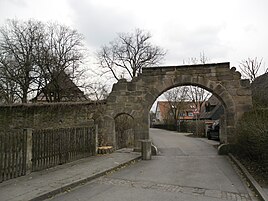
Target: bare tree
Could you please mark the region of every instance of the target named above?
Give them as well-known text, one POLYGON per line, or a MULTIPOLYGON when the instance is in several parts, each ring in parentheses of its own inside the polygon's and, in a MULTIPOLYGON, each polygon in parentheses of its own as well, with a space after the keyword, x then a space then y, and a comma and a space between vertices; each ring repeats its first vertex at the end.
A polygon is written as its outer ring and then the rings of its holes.
POLYGON ((112 73, 113 77, 118 80, 126 75, 131 78, 135 77, 142 72, 142 67, 148 67, 153 65, 157 65, 161 62, 164 57, 166 53, 161 47, 155 46, 149 42, 152 36, 147 32, 145 32, 139 29, 135 29, 134 33, 120 33, 117 38, 108 45, 101 48, 101 49, 97 54, 97 59, 101 68, 106 69, 105 73, 112 73))
POLYGON ((21 102, 26 103, 28 94, 34 90, 31 87, 35 81, 36 74, 32 72, 36 72, 33 55, 35 50, 34 50, 37 40, 42 32, 42 24, 38 22, 30 20, 25 22, 20 22, 17 20, 7 20, 7 26, 1 28, 0 31, 1 36, 0 41, 0 51, 1 57, 0 61, 1 75, 2 80, 6 83, 16 83, 15 86, 17 87, 12 95, 18 96, 21 100, 21 102))
MULTIPOLYGON (((188 86, 189 90, 188 88, 187 98, 192 101, 195 105, 197 111, 195 112, 199 113, 201 108, 203 104, 212 94, 204 89, 197 86, 188 86)), ((199 58, 196 57, 192 57, 188 59, 187 63, 190 64, 206 64, 210 59, 205 55, 204 50, 202 53, 201 51, 199 58)))
POLYGON ((85 90, 87 91, 87 94, 91 100, 99 101, 104 100, 108 97, 109 93, 108 92, 107 86, 99 82, 95 82, 97 83, 91 83, 85 86, 85 90))
POLYGON ((50 83, 50 88, 46 90, 42 90, 46 98, 49 102, 58 102, 62 100, 62 96, 72 89, 68 88, 68 86, 62 87, 62 83, 70 79, 72 80, 77 79, 85 72, 79 69, 79 64, 81 64, 84 58, 84 47, 82 42, 84 37, 76 31, 71 29, 68 27, 56 23, 48 24, 46 31, 45 39, 40 47, 39 51, 37 51, 36 58, 37 63, 42 73, 42 86, 45 87, 50 83), (63 74, 68 75, 63 77, 63 74))
POLYGON ((186 60, 187 61, 183 60, 184 65, 185 64, 204 64, 208 63, 210 59, 205 55, 204 51, 202 52, 200 52, 199 58, 197 57, 191 57, 186 60))
MULTIPOLYGON (((261 69, 263 65, 262 61, 263 61, 262 57, 259 61, 257 57, 254 58, 250 58, 241 61, 239 67, 242 73, 243 77, 247 78, 248 79, 252 82, 256 79, 255 78, 259 76, 260 69, 261 69)), ((268 68, 264 71, 267 72, 268 72, 268 68)))
POLYGON ((211 93, 202 88, 195 86, 191 86, 187 87, 189 88, 187 95, 187 98, 192 101, 195 105, 197 115, 200 112, 202 106, 208 99, 211 95, 211 93))
POLYGON ((178 120, 180 120, 180 115, 184 113, 184 112, 187 108, 187 99, 188 87, 176 87, 164 93, 164 95, 168 102, 168 107, 167 109, 168 113, 166 118, 168 119, 170 116, 172 120, 175 127, 176 129, 178 126, 178 120))
POLYGON ((16 91, 17 93, 17 87, 18 89, 16 82, 15 82, 11 79, 7 79, 8 76, 9 78, 9 72, 6 72, 7 69, 2 66, 0 69, 0 102, 6 104, 11 104, 18 101, 18 97, 16 91))
POLYGON ((6 97, 9 97, 9 101, 5 102, 12 102, 19 98, 21 102, 26 103, 29 97, 29 94, 39 93, 43 92, 46 96, 48 101, 60 101, 63 90, 59 83, 59 82, 65 82, 59 78, 64 72, 69 78, 76 78, 82 73, 78 69, 83 57, 83 46, 82 41, 84 37, 75 30, 73 30, 65 26, 54 23, 55 24, 45 24, 38 21, 30 20, 26 21, 12 20, 8 20, 5 26, 0 28, 0 85, 6 97), (54 86, 49 88, 53 89, 53 97, 51 97, 51 90, 46 91, 44 88, 48 83, 54 86))

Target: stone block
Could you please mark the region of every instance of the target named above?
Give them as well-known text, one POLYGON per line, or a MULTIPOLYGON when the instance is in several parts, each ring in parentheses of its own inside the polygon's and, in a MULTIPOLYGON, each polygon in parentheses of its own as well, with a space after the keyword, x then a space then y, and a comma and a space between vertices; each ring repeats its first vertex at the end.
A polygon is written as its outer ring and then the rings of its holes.
POLYGON ((147 139, 139 141, 141 142, 141 148, 142 156, 142 160, 151 160, 152 152, 151 148, 152 144, 151 140, 147 139))
POLYGON ((252 101, 249 99, 249 96, 235 96, 234 99, 235 100, 237 104, 243 104, 248 102, 250 100, 250 102, 252 101))
POLYGON ((230 70, 229 66, 219 66, 215 67, 215 69, 218 75, 218 73, 226 72, 230 72, 230 70))
POLYGON ((116 98, 117 100, 116 96, 112 95, 109 95, 107 99, 107 102, 111 103, 116 102, 116 98))
POLYGON ((234 79, 238 79, 237 80, 241 79, 241 73, 237 71, 233 73, 234 75, 234 79))
POLYGON ((128 83, 124 82, 119 83, 119 82, 115 84, 114 83, 112 91, 125 91, 127 88, 127 84, 128 83))
POLYGON ((228 153, 231 153, 234 148, 234 145, 232 144, 221 144, 218 148, 218 154, 221 155, 228 155, 228 153))
POLYGON ((240 81, 238 80, 230 80, 226 81, 225 80, 221 81, 222 85, 229 89, 238 88, 240 87, 240 81))
POLYGON ((219 95, 225 91, 225 89, 221 84, 217 84, 216 86, 215 84, 213 89, 212 87, 213 92, 219 95))
POLYGON ((239 90, 238 88, 236 92, 238 96, 251 96, 252 94, 252 93, 251 89, 243 88, 239 88, 239 90))
POLYGON ((243 79, 239 81, 241 82, 240 83, 242 87, 246 87, 249 88, 250 86, 250 81, 247 79, 243 79))
POLYGON ((252 107, 252 103, 250 102, 246 104, 238 104, 236 107, 237 114, 239 112, 244 112, 251 111, 253 106, 252 107))
POLYGON ((222 80, 233 80, 234 78, 234 76, 230 74, 223 75, 219 74, 218 76, 217 74, 217 79, 221 81, 222 80))
POLYGON ((182 75, 181 84, 191 84, 193 79, 193 76, 187 75, 182 75))

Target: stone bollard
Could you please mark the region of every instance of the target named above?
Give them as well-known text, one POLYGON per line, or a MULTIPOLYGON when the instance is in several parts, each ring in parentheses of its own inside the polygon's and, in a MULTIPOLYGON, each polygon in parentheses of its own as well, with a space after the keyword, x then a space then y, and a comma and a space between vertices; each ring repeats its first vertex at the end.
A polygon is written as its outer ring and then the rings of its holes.
POLYGON ((143 140, 141 140, 141 148, 142 160, 151 160, 151 154, 152 156, 151 148, 151 144, 152 144, 151 140, 147 139, 143 140))

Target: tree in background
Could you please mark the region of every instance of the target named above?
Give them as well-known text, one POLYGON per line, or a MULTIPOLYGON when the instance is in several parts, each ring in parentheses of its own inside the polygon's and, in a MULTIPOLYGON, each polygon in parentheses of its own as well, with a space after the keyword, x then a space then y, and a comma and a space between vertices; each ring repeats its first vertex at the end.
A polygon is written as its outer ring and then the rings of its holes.
MULTIPOLYGON (((187 95, 189 97, 186 97, 194 103, 198 113, 199 113, 201 108, 203 104, 212 94, 204 89, 200 87, 196 86, 187 86, 189 87, 187 95)), ((191 64, 205 64, 209 62, 211 60, 205 55, 204 50, 202 53, 201 51, 199 58, 195 57, 192 57, 188 59, 186 63, 191 64)))
MULTIPOLYGON (((71 78, 77 77, 80 72, 77 70, 83 58, 82 43, 83 37, 76 31, 62 25, 56 24, 45 24, 41 22, 32 20, 25 21, 13 20, 7 20, 6 25, 0 28, 0 89, 4 95, 5 103, 11 103, 20 100, 20 102, 25 103, 28 101, 29 95, 40 92, 49 82, 53 82, 55 90, 55 96, 53 100, 60 101, 60 90, 57 83, 59 75, 63 72, 67 74, 71 78)), ((47 96, 47 101, 51 100, 47 96)))
MULTIPOLYGON (((196 86, 190 86, 182 86, 174 88, 164 93, 165 97, 169 103, 169 110, 172 115, 172 120, 174 123, 174 125, 177 129, 178 123, 178 121, 180 117, 180 113, 181 113, 187 109, 189 109, 189 105, 187 103, 191 102, 194 104, 196 111, 196 118, 199 119, 199 115, 202 106, 208 99, 211 95, 211 93, 200 87, 196 86)), ((209 60, 209 58, 205 56, 205 52, 201 52, 199 58, 195 57, 190 57, 187 61, 183 61, 184 64, 206 64, 209 60)))
POLYGON ((89 84, 84 86, 85 89, 87 93, 87 96, 92 100, 98 101, 105 100, 108 96, 109 95, 108 91, 107 86, 99 82, 95 82, 97 83, 89 83, 89 84))
POLYGON ((209 62, 211 60, 205 55, 204 51, 202 52, 200 52, 199 58, 197 57, 191 57, 186 60, 183 60, 183 64, 205 64, 209 62))
POLYGON ((35 47, 39 42, 38 40, 40 39, 43 32, 43 27, 41 23, 34 21, 30 20, 25 22, 20 22, 16 20, 8 20, 5 27, 1 27, 0 32, 0 73, 1 85, 7 96, 12 97, 8 102, 13 101, 18 98, 22 101, 20 102, 26 103, 28 94, 35 90, 32 87, 37 80, 38 74, 38 70, 36 66, 34 61, 35 47))
POLYGON ((63 72, 68 76, 64 79, 70 79, 74 81, 78 81, 80 77, 84 72, 85 69, 81 69, 79 68, 84 58, 83 36, 76 31, 71 29, 68 27, 55 23, 51 23, 47 25, 46 32, 44 38, 45 39, 39 48, 40 48, 36 53, 36 61, 41 71, 41 76, 42 80, 41 84, 43 88, 44 87, 51 83, 53 91, 52 94, 50 90, 46 91, 42 91, 45 95, 47 100, 50 102, 58 102, 62 100, 63 94, 68 92, 68 90, 73 90, 67 87, 63 89, 61 82, 64 82, 68 80, 62 80, 62 76, 63 72))
POLYGON ((147 32, 143 31, 137 28, 133 33, 119 33, 117 38, 108 45, 101 48, 101 49, 97 54, 97 59, 100 66, 106 71, 103 73, 112 73, 113 77, 118 80, 126 76, 131 79, 141 73, 143 67, 149 67, 154 65, 158 65, 163 59, 166 53, 163 49, 150 43, 149 41, 152 36, 147 32))
POLYGON ((187 96, 188 100, 190 100, 195 104, 196 112, 199 114, 202 106, 208 99, 211 95, 211 93, 202 88, 195 86, 188 86, 189 89, 188 90, 187 96))
POLYGON ((165 118, 168 120, 170 119, 173 123, 174 126, 177 130, 178 124, 179 119, 180 121, 180 114, 182 114, 185 110, 187 106, 187 102, 186 104, 187 99, 188 87, 182 86, 184 87, 177 87, 172 89, 165 92, 164 95, 168 102, 168 110, 167 108, 168 114, 167 112, 168 117, 165 118), (170 118, 171 116, 171 120, 170 118))
POLYGON ((257 57, 253 58, 249 58, 241 61, 239 67, 242 73, 242 76, 245 78, 250 80, 250 82, 252 82, 256 79, 255 78, 259 76, 260 70, 262 68, 264 68, 266 74, 268 71, 268 67, 265 69, 262 62, 263 61, 262 57, 259 61, 257 57))

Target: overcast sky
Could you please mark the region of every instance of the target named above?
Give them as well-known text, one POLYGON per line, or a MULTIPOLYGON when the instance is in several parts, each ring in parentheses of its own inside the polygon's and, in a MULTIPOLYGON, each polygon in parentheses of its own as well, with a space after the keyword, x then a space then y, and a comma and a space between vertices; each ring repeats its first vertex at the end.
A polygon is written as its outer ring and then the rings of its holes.
POLYGON ((8 18, 27 19, 32 18, 44 21, 56 21, 76 29, 85 36, 86 41, 88 48, 92 54, 103 45, 114 39, 118 32, 128 32, 132 31, 136 28, 147 30, 152 34, 152 42, 162 47, 167 50, 167 55, 163 65, 177 65, 182 64, 185 59, 192 57, 199 57, 200 52, 204 52, 211 62, 223 62, 230 61, 232 66, 238 66, 240 61, 249 57, 255 57, 262 58, 268 64, 268 0, 167 0, 0 0, 0 26, 8 18))

